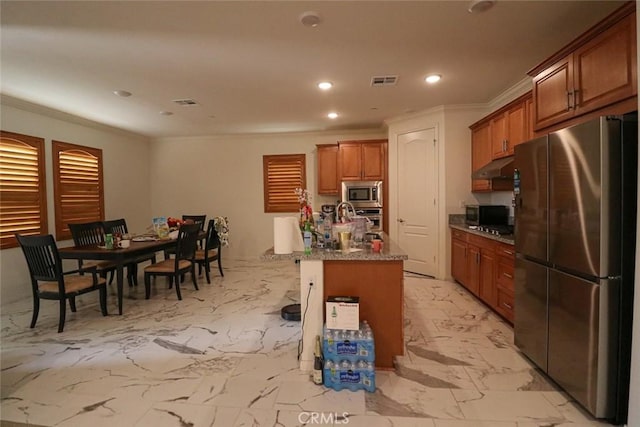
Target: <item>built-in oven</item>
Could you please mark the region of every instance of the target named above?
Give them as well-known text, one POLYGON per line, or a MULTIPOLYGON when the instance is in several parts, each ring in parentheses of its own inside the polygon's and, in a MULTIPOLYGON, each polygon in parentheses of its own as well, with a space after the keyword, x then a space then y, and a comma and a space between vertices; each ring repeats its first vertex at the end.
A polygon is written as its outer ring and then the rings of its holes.
POLYGON ((342 181, 342 201, 351 203, 356 208, 382 208, 383 206, 382 181, 342 181))
POLYGON ((372 224, 371 231, 383 231, 383 208, 355 208, 356 215, 368 218, 372 224))

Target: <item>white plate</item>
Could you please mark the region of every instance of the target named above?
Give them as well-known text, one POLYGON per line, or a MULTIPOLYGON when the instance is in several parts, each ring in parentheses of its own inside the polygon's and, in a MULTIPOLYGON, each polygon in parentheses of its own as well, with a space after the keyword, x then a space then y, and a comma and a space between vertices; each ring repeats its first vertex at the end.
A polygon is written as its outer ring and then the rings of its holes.
POLYGON ((156 241, 156 238, 147 236, 141 236, 139 237, 135 237, 131 240, 135 242, 156 241))

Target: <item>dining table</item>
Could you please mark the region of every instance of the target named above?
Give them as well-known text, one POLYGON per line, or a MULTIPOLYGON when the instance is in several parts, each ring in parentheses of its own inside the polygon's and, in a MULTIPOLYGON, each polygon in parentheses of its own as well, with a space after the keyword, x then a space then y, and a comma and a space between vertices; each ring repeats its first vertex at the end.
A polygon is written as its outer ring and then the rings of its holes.
POLYGON ((108 249, 104 246, 97 245, 77 246, 67 247, 59 249, 59 254, 62 259, 91 260, 112 261, 116 267, 116 281, 117 287, 118 309, 119 314, 122 315, 123 311, 123 296, 124 266, 132 260, 143 255, 150 254, 172 248, 176 246, 176 240, 167 238, 162 239, 158 238, 147 238, 139 241, 135 237, 128 248, 120 248, 108 249))

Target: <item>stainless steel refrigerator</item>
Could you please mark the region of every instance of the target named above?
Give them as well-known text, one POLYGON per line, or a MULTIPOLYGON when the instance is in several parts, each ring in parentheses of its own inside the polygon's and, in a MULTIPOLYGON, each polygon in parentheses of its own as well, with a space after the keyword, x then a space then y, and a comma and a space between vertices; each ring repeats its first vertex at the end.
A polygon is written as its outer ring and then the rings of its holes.
POLYGON ((515 316, 514 327, 515 343, 524 354, 594 416, 618 423, 626 422, 628 400, 635 257, 637 181, 637 113, 627 115, 602 117, 552 133, 517 146, 514 165, 520 172, 520 193, 516 197, 515 220, 515 316))

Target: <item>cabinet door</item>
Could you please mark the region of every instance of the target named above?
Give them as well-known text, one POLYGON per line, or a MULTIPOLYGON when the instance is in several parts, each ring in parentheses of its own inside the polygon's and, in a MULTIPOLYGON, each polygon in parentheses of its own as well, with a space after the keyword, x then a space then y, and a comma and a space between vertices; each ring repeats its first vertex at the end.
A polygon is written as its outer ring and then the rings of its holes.
POLYGON ((361 172, 362 158, 361 143, 339 143, 339 165, 340 175, 342 180, 361 180, 361 172))
POLYGON ((533 101, 535 109, 534 113, 535 125, 535 130, 539 130, 570 118, 574 115, 571 108, 573 84, 573 55, 569 55, 543 71, 533 78, 533 101))
MULTIPOLYGON (((491 161, 491 145, 490 122, 486 122, 486 123, 472 130, 472 171, 476 171, 491 161)), ((472 191, 491 191, 491 184, 490 180, 472 180, 472 191)))
POLYGON ((340 193, 340 183, 338 173, 338 147, 337 143, 332 145, 317 145, 317 177, 318 181, 317 188, 319 194, 333 195, 340 193))
POLYGON ((524 142, 528 139, 527 128, 527 119, 525 102, 522 102, 512 108, 506 113, 508 118, 507 122, 508 132, 507 131, 508 136, 506 142, 507 155, 513 155, 515 146, 524 142))
POLYGON ((506 149, 506 142, 508 138, 508 115, 505 113, 496 117, 491 120, 491 137, 492 159, 495 159, 508 156, 508 153, 506 149))
POLYGON ((534 107, 532 98, 528 98, 525 102, 526 118, 526 141, 530 140, 534 138, 534 124, 535 126, 534 117, 534 107))
POLYGON ((451 244, 451 271, 452 277, 460 283, 464 285, 467 281, 466 274, 466 267, 467 247, 467 243, 463 241, 455 239, 452 239, 451 244))
POLYGON ((494 308, 497 304, 497 295, 495 279, 495 274, 496 260, 495 251, 493 250, 482 248, 480 251, 480 266, 479 289, 479 297, 490 306, 494 308))
POLYGON ((575 114, 582 114, 628 98, 637 94, 637 80, 636 19, 634 13, 574 52, 574 85, 575 89, 574 102, 575 114))
POLYGON ((383 180, 384 178, 385 157, 384 152, 384 143, 362 143, 362 180, 383 180))
POLYGON ((468 245, 467 250, 467 261, 466 265, 467 271, 467 281, 464 286, 475 295, 479 297, 480 271, 480 249, 476 246, 468 245))

